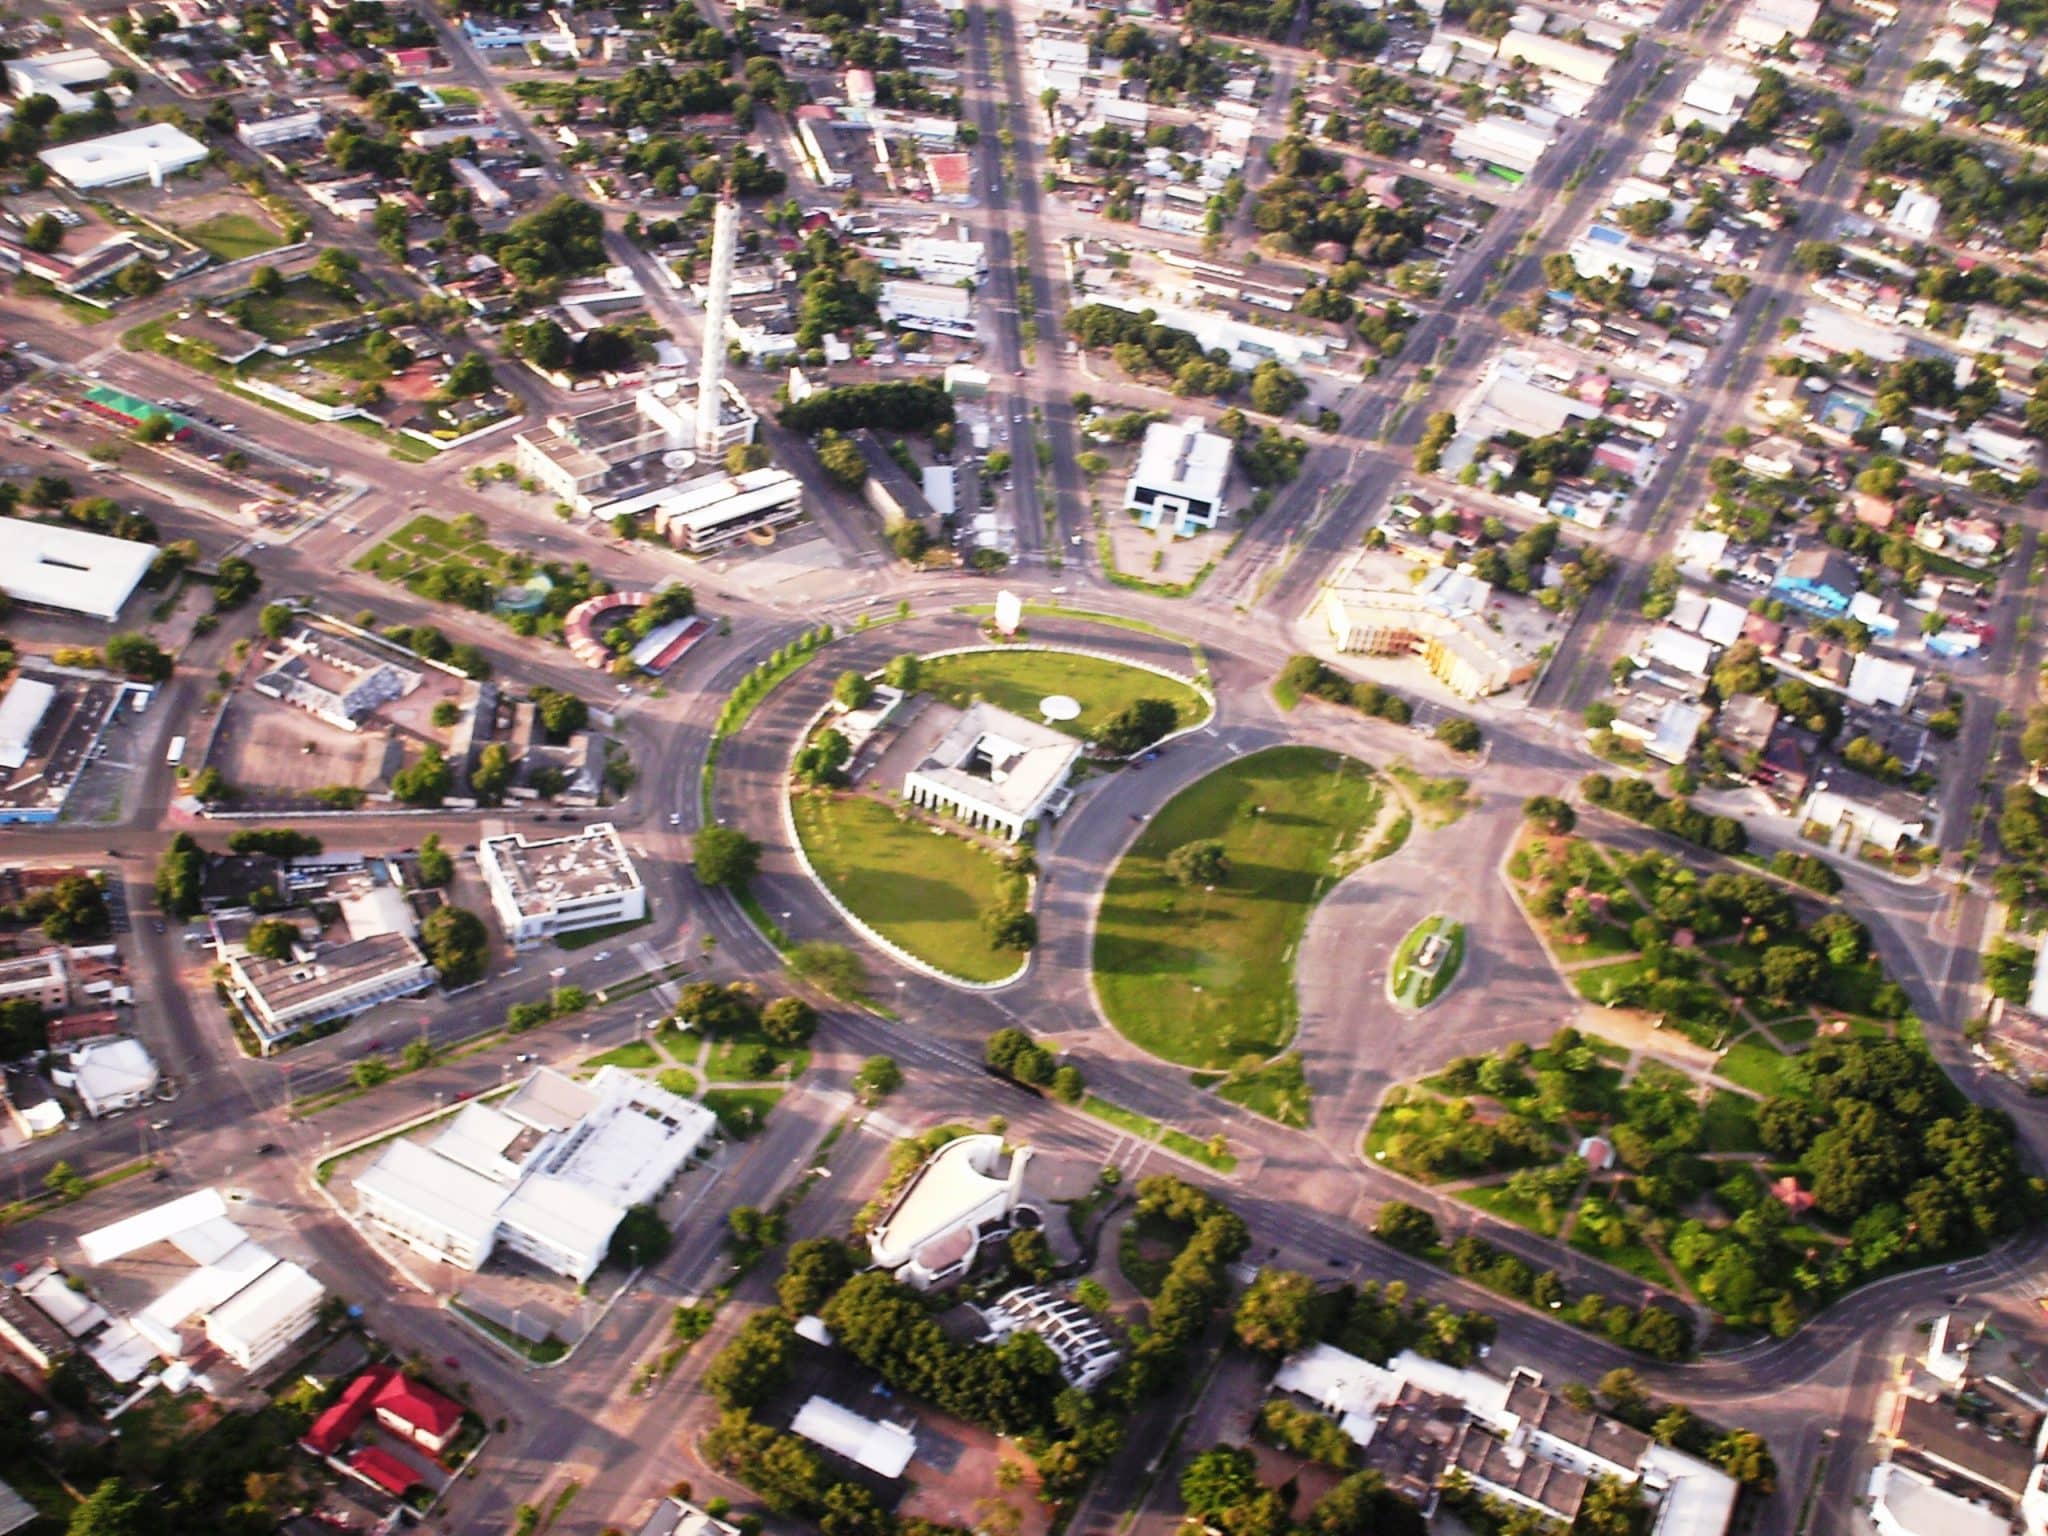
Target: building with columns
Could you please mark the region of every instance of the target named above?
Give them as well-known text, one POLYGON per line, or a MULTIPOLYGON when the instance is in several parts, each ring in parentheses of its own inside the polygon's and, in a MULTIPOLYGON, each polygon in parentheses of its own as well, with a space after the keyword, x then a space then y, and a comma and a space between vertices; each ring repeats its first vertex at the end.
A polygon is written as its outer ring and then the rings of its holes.
POLYGON ((1050 727, 998 709, 986 703, 975 703, 961 714, 927 756, 904 776, 903 795, 914 805, 959 819, 972 827, 1017 841, 1043 813, 1058 814, 1066 802, 1068 776, 1082 749, 1080 741, 1050 727))

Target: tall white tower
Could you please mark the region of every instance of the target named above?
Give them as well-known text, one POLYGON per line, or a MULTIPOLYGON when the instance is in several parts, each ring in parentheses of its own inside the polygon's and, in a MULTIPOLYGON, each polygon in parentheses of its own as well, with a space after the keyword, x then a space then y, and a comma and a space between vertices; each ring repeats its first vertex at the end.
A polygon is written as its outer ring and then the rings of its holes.
POLYGON ((721 397, 733 268, 736 252, 738 209, 732 183, 728 181, 723 189, 715 213, 711 272, 706 307, 702 360, 698 385, 696 445, 700 457, 711 458, 720 452, 721 397))

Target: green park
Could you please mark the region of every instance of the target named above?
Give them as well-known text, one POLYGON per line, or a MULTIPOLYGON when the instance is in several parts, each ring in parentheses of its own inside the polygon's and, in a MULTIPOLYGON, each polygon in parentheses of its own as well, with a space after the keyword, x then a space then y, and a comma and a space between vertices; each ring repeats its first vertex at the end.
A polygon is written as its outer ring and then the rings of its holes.
POLYGON ((1210 713, 1209 703, 1194 687, 1151 671, 1095 656, 1043 649, 1008 648, 923 658, 918 670, 919 688, 961 709, 978 699, 1025 718, 1039 719, 1041 702, 1051 695, 1065 695, 1081 706, 1074 720, 1048 722, 1070 734, 1092 740, 1112 718, 1141 699, 1160 698, 1174 705, 1177 730, 1202 723, 1210 713))
POLYGON ((1164 1059, 1206 1070, 1230 1070, 1281 1051, 1294 1035, 1299 1015, 1293 962, 1312 911, 1331 886, 1356 863, 1387 799, 1372 769, 1354 759, 1318 748, 1286 746, 1247 755, 1184 789, 1155 815, 1112 872, 1098 915, 1092 963, 1098 998, 1111 1023, 1133 1043, 1164 1059))

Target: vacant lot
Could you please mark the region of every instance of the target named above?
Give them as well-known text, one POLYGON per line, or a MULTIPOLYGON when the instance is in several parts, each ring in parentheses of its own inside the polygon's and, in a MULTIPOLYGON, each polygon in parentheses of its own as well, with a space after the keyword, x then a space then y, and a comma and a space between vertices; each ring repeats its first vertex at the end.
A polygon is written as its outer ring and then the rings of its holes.
POLYGON ((230 705, 210 761, 234 787, 255 794, 269 793, 290 798, 309 797, 312 790, 328 786, 369 787, 382 772, 388 737, 377 731, 351 733, 337 729, 296 708, 249 693, 237 693, 230 705))
POLYGON ((792 797, 793 817, 805 851, 822 880, 838 899, 884 937, 936 968, 969 981, 995 981, 1017 971, 1023 955, 991 946, 982 928, 981 914, 998 904, 1015 879, 986 849, 961 836, 943 832, 878 800, 859 795, 810 792, 792 797))
POLYGON ((319 325, 354 316, 361 307, 359 300, 341 295, 310 278, 302 276, 288 280, 277 293, 269 295, 247 294, 234 305, 245 326, 272 341, 281 342, 302 338, 319 325))
POLYGON ((178 232, 223 263, 231 262, 278 248, 283 244, 282 236, 264 219, 254 214, 230 210, 224 210, 179 228, 178 232))
POLYGON ((1281 747, 1246 757, 1182 791, 1158 813, 1115 870, 1103 897, 1094 946, 1094 977, 1102 1008, 1124 1036, 1156 1055, 1197 1068, 1229 1068, 1248 1054, 1268 1057, 1287 1043, 1297 1026, 1294 953, 1314 905, 1351 860, 1352 844, 1374 821, 1383 793, 1366 764, 1319 748, 1281 747), (1180 886, 1166 871, 1167 857, 1182 844, 1209 839, 1222 841, 1231 873, 1214 891, 1180 886))
POLYGON ((1081 714, 1071 722, 1052 722, 1057 729, 1082 738, 1093 737, 1110 718, 1139 698, 1162 698, 1174 704, 1182 728, 1207 718, 1209 706, 1193 688, 1142 669, 1087 656, 1023 648, 933 658, 923 663, 921 687, 961 709, 978 697, 1005 710, 1037 721, 1042 700, 1051 695, 1069 695, 1081 705, 1081 714))

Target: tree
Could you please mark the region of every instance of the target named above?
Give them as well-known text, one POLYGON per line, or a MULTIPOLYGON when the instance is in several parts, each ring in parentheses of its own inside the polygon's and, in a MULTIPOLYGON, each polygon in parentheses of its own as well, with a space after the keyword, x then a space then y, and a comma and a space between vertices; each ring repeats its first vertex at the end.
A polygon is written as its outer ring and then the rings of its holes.
POLYGON ((1450 716, 1439 722, 1434 733, 1437 740, 1458 753, 1467 754, 1477 752, 1482 744, 1482 733, 1479 726, 1473 721, 1465 717, 1450 716))
POLYGON ((1539 795, 1526 800, 1523 809, 1525 819, 1555 835, 1569 834, 1575 826, 1576 818, 1573 808, 1565 801, 1555 796, 1539 795))
POLYGON ((494 380, 488 360, 480 353, 471 352, 462 357, 451 369, 442 387, 442 394, 451 399, 465 399, 484 394, 492 387, 494 380))
POLYGON ((695 839, 694 866, 700 884, 713 887, 744 888, 758 870, 761 846, 736 829, 720 825, 703 828, 695 839))
POLYGON ((629 1268, 654 1264, 667 1253, 674 1234, 661 1218, 655 1206, 648 1203, 637 1203, 627 1208, 613 1231, 607 1251, 607 1260, 629 1268))
POLYGON ((1213 839, 1202 839, 1179 845, 1168 854, 1165 864, 1166 873, 1180 885, 1188 887, 1221 885, 1228 877, 1230 868, 1223 842, 1213 839))
POLYGON ((736 476, 766 467, 771 461, 771 453, 764 443, 736 443, 727 449, 724 462, 728 475, 736 476))
POLYGON ((1595 1479, 1586 1494, 1571 1528, 1575 1536, 1645 1536, 1649 1528, 1650 1509, 1638 1489, 1614 1479, 1602 1477, 1595 1479))
POLYGON ((244 944, 249 953, 258 957, 280 962, 290 960, 300 936, 297 925, 287 920, 274 918, 264 918, 252 924, 245 937, 244 944))
POLYGON ((763 1010, 760 1021, 762 1033, 773 1043, 789 1048, 799 1048, 807 1043, 816 1030, 818 1019, 815 1009, 801 997, 787 996, 776 1000, 763 1010))
POLYGON ((765 1212, 756 1207, 742 1205, 728 1210, 728 1229, 736 1248, 746 1254, 756 1254, 781 1242, 784 1235, 784 1219, 774 1211, 765 1212))
POLYGON ((858 1002, 865 998, 869 980, 864 964, 859 955, 845 945, 822 941, 806 941, 789 950, 784 957, 785 967, 792 975, 843 1001, 858 1002))
POLYGON ((831 786, 843 782, 845 765, 851 756, 851 747, 846 735, 837 729, 828 728, 823 730, 797 753, 792 766, 795 774, 802 782, 817 787, 831 786))
POLYGON ((1766 950, 1761 960, 1761 978, 1771 997, 1783 1001, 1795 1001, 1811 996, 1817 989, 1822 979, 1824 968, 1820 958, 1807 948, 1779 944, 1766 950))
POLYGON ((1054 1097, 1063 1103, 1071 1105, 1079 1104, 1085 1096, 1085 1082, 1082 1074, 1076 1066, 1068 1065, 1056 1069, 1049 1086, 1054 1097))
POLYGON ((1311 1277, 1297 1272, 1263 1267, 1241 1298, 1234 1320, 1235 1337, 1248 1349, 1274 1355, 1292 1354, 1313 1338, 1316 1322, 1316 1287, 1311 1277))
POLYGON ((777 1296, 786 1315, 793 1319, 817 1313, 831 1297, 856 1271, 855 1261, 844 1243, 830 1236, 800 1240, 789 1248, 783 1273, 777 1283, 777 1296))
POLYGON ((539 719, 552 740, 563 741, 588 725, 589 711, 587 702, 579 695, 546 687, 535 687, 531 692, 539 719))
POLYGON ((491 743, 484 747, 471 774, 470 787, 475 796, 485 804, 496 804, 501 800, 511 780, 512 764, 508 748, 502 743, 491 743))
POLYGON ((159 1500, 148 1492, 130 1489, 118 1478, 107 1478, 99 1483, 91 1494, 71 1511, 65 1536, 147 1536, 162 1528, 159 1500))
POLYGON ((814 446, 821 465, 834 480, 849 490, 859 489, 865 483, 868 473, 867 463, 857 444, 836 430, 827 429, 818 436, 814 446))
POLYGON ((453 772, 438 745, 428 744, 418 758, 392 775, 389 786, 394 797, 403 803, 415 806, 433 806, 441 804, 453 786, 453 772))
POLYGON ((931 534, 923 523, 913 520, 904 520, 890 529, 887 536, 892 550, 897 558, 909 564, 914 564, 921 560, 931 547, 931 534))
POLYGON ((1148 748, 1174 728, 1179 717, 1172 703, 1163 699, 1147 697, 1135 700, 1106 722, 1097 736, 1097 744, 1104 750, 1120 756, 1132 756, 1148 748))
POLYGON ((189 833, 181 831, 173 834, 159 858, 155 875, 155 892, 160 909, 173 917, 188 918, 199 912, 201 883, 204 867, 204 853, 189 833))
POLYGON ((883 679, 886 684, 906 694, 916 692, 920 685, 922 669, 921 658, 913 654, 905 653, 892 657, 883 670, 883 679))
POLYGON ((394 1074, 392 1064, 383 1055, 370 1055, 362 1058, 353 1063, 350 1070, 351 1081, 359 1088, 369 1090, 389 1081, 394 1074))
POLYGON ((462 907, 443 905, 427 915, 420 927, 420 944, 446 987, 456 987, 478 980, 484 975, 490 940, 484 922, 474 913, 462 907))
POLYGON ((796 1337, 790 1320, 777 1312, 762 1311, 749 1318, 706 1370, 701 1384, 726 1409, 755 1407, 779 1391, 788 1382, 796 1347, 796 1337))
POLYGON ((88 876, 72 874, 62 877, 48 893, 46 905, 42 909, 40 927, 45 937, 56 943, 66 943, 105 936, 111 929, 111 917, 106 904, 104 892, 97 880, 88 876))
POLYGON ((1028 951, 1035 947, 1037 940, 1037 925, 1035 916, 1027 909, 1019 905, 999 905, 985 911, 982 918, 983 931, 992 946, 1001 949, 1028 951))
POLYGON ((438 833, 429 833, 421 844, 416 863, 416 875, 421 885, 430 888, 444 888, 453 881, 455 871, 453 858, 445 848, 438 833))
POLYGON ((759 1021, 759 1010, 754 988, 748 983, 719 984, 714 982, 693 982, 683 988, 678 1000, 678 1017, 707 1036, 734 1036, 750 1032, 759 1021))
POLYGON ((870 679, 857 671, 850 670, 841 673, 835 681, 833 689, 833 700, 843 709, 851 711, 863 709, 873 700, 874 686, 870 679))
POLYGON ((1393 1201, 1383 1206, 1375 1225, 1375 1235, 1391 1246, 1412 1253, 1422 1253, 1436 1247, 1440 1240, 1436 1221, 1428 1211, 1405 1202, 1393 1201))
POLYGON ((1193 1458, 1181 1476, 1180 1491, 1183 1503, 1189 1514, 1209 1519, 1244 1503, 1258 1490, 1255 1458, 1249 1449, 1231 1446, 1218 1446, 1193 1458))
POLYGON ((259 629, 264 636, 271 639, 279 638, 291 627, 297 612, 287 603, 269 603, 259 613, 259 629))
POLYGON ((44 1176, 42 1182, 44 1189, 62 1199, 77 1199, 87 1191, 85 1181, 67 1160, 60 1159, 51 1166, 44 1176))
POLYGON ((902 1084, 903 1074, 897 1063, 887 1055, 872 1055, 865 1060, 853 1079, 853 1087, 856 1094, 864 1104, 873 1104, 886 1097, 902 1084))
POLYGON ((1006 1256, 1012 1269, 1036 1283, 1043 1284, 1051 1279, 1057 1267, 1048 1241, 1043 1231, 1037 1228, 1028 1228, 1012 1232, 1005 1245, 1006 1256))
POLYGON ((47 254, 55 251, 62 245, 63 227, 53 214, 46 212, 36 216, 26 228, 23 243, 32 251, 47 254))
POLYGON ((239 556, 231 556, 219 561, 212 590, 215 606, 220 609, 231 609, 239 606, 255 594, 261 584, 260 574, 251 562, 239 556))
POLYGON ((570 362, 573 350, 572 342, 566 331, 555 321, 544 316, 525 324, 508 326, 508 337, 516 354, 535 367, 550 373, 559 372, 570 362))
POLYGON ((108 667, 134 679, 151 682, 160 682, 170 678, 174 665, 171 656, 150 636, 126 631, 111 637, 102 649, 108 667))

